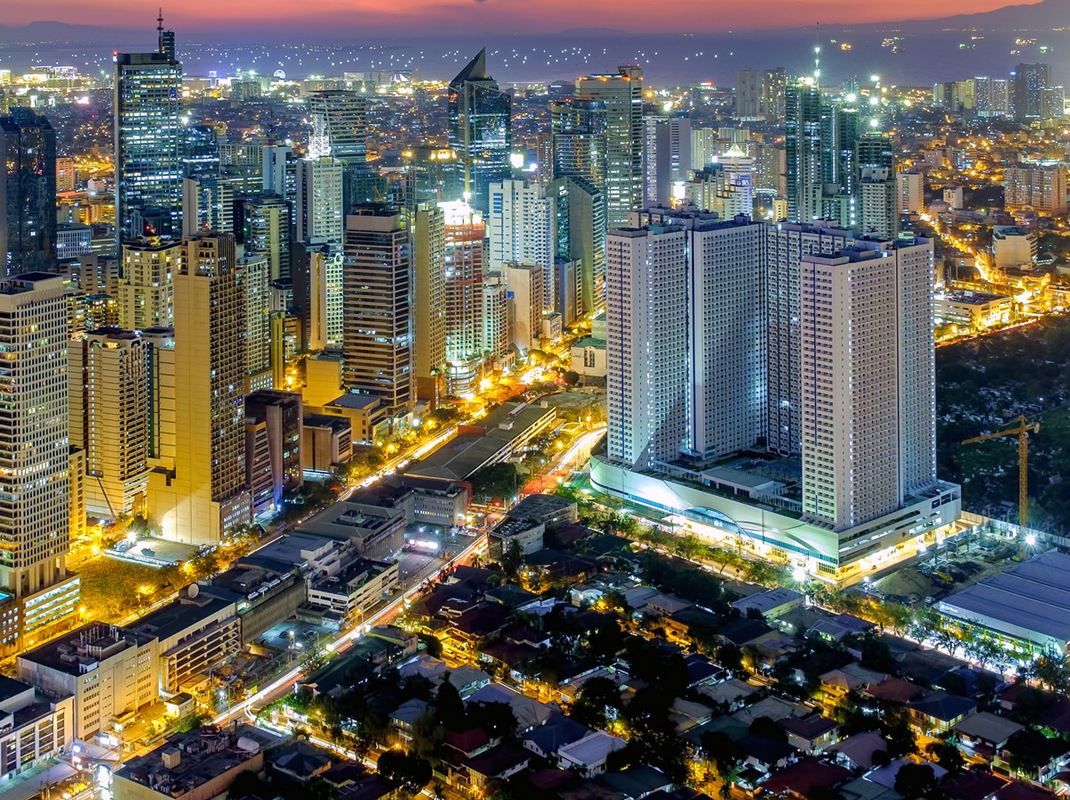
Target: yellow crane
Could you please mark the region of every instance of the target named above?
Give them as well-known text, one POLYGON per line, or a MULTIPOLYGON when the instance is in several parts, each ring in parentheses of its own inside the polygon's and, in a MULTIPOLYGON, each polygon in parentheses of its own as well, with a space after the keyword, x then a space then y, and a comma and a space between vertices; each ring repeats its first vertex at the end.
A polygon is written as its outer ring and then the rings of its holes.
POLYGON ((1019 526, 1024 531, 1028 522, 1028 476, 1027 472, 1028 458, 1028 434, 1039 432, 1040 428, 1039 423, 1028 423, 1024 415, 1020 415, 1018 425, 1013 428, 998 432, 974 437, 963 441, 961 445, 967 445, 1009 436, 1017 436, 1018 440, 1019 470, 1019 526))

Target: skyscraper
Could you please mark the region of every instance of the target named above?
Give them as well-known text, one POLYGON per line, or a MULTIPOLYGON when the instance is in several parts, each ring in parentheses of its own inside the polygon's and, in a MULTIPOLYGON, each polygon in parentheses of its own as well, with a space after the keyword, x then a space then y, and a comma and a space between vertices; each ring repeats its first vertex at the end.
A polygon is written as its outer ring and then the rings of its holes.
POLYGON ((643 72, 639 66, 619 66, 617 74, 595 75, 577 79, 575 96, 578 101, 601 103, 605 107, 606 166, 605 189, 608 229, 627 225, 629 211, 642 206, 642 150, 643 72))
POLYGON ((478 384, 482 362, 482 287, 484 276, 484 241, 485 227, 482 215, 462 200, 440 204, 444 214, 443 243, 444 278, 443 283, 444 328, 447 388, 450 394, 457 395, 473 392, 478 384))
POLYGON ((892 137, 878 134, 868 134, 861 137, 856 144, 856 161, 858 165, 859 177, 857 186, 856 215, 855 227, 863 234, 886 238, 895 238, 898 233, 898 184, 896 176, 892 137))
POLYGON ((148 360, 140 333, 116 328, 102 328, 71 341, 69 351, 70 444, 85 451, 85 505, 88 512, 106 519, 113 519, 143 512, 148 482, 148 436, 149 414, 148 360))
POLYGON ((325 239, 329 241, 341 241, 344 229, 344 164, 339 160, 326 156, 304 159, 298 162, 296 181, 295 227, 297 240, 325 239))
POLYGON ((900 508, 906 496, 935 483, 935 384, 932 333, 932 244, 918 239, 882 246, 857 245, 830 256, 809 255, 801 263, 801 357, 803 458, 803 512, 807 518, 838 531, 867 523, 900 508))
POLYGON ((246 291, 233 237, 222 234, 186 238, 182 241, 174 283, 174 367, 156 378, 170 385, 155 388, 156 396, 171 396, 173 404, 157 411, 173 418, 160 426, 170 425, 175 439, 162 445, 158 465, 150 474, 148 509, 149 521, 160 529, 165 538, 197 544, 218 542, 228 529, 251 521, 250 498, 246 482, 245 456, 246 314, 246 291))
POLYGON ((786 177, 789 221, 809 223, 823 216, 822 200, 823 186, 822 102, 820 89, 812 79, 803 79, 788 87, 786 97, 786 141, 787 163, 786 177))
POLYGON ((1013 74, 1013 88, 1012 99, 1014 120, 1022 122, 1042 119, 1044 90, 1051 85, 1051 74, 1050 65, 1045 63, 1023 63, 1017 65, 1013 74))
POLYGON ((180 101, 182 85, 182 65, 174 59, 173 36, 166 40, 161 30, 160 50, 151 53, 117 54, 113 103, 116 188, 116 232, 118 243, 149 233, 176 234, 180 231, 182 163, 182 139, 180 129, 180 101))
POLYGON ((486 50, 482 49, 449 84, 447 99, 449 146, 457 152, 460 163, 459 176, 461 183, 447 200, 465 199, 476 209, 484 212, 488 211, 489 184, 510 178, 511 126, 511 96, 500 90, 497 83, 486 74, 486 50))
POLYGON ((276 194, 265 193, 246 199, 243 205, 243 240, 247 252, 262 254, 268 258, 270 280, 276 280, 290 278, 291 270, 291 206, 284 198, 276 194))
POLYGON ((32 271, 55 271, 57 254, 56 223, 56 135, 46 117, 24 108, 13 108, 8 116, 0 117, 0 152, 3 158, 3 167, 0 171, 0 254, 4 258, 3 267, 5 276, 32 271))
POLYGON ((677 458, 687 436, 688 362, 688 319, 682 308, 689 293, 688 236, 684 225, 660 224, 643 227, 629 227, 612 230, 607 237, 607 390, 608 420, 607 457, 639 469, 677 458))
POLYGON ((40 639, 75 612, 79 595, 78 579, 66 572, 65 557, 69 547, 70 497, 68 398, 66 374, 68 334, 67 306, 62 277, 54 274, 33 272, 0 280, 0 347, 5 353, 5 368, 0 376, 0 388, 6 401, 0 406, 0 490, 4 499, 0 507, 0 620, 0 648, 7 650, 30 639, 40 639))
POLYGON ((125 242, 122 247, 122 277, 119 284, 119 327, 128 330, 141 330, 157 327, 172 327, 174 320, 174 277, 177 271, 181 242, 172 240, 142 238, 125 242))
POLYGON ((345 261, 343 267, 343 349, 345 360, 344 384, 349 391, 378 398, 391 414, 406 413, 412 405, 411 272, 409 236, 400 213, 375 206, 361 206, 347 216, 344 245, 345 261))
POLYGON ((605 102, 573 98, 567 101, 551 103, 550 108, 551 119, 550 152, 552 163, 552 178, 569 177, 581 177, 604 192, 607 169, 607 118, 605 102))
POLYGON ((579 264, 581 291, 581 308, 584 313, 594 312, 605 306, 606 247, 606 213, 604 193, 587 180, 579 177, 563 177, 555 180, 547 187, 546 195, 552 202, 554 249, 555 258, 567 259, 579 264))
POLYGON ((683 184, 692 168, 690 119, 685 118, 648 116, 643 119, 643 201, 645 206, 661 205, 667 207, 672 204, 674 186, 683 184))
POLYGON ((488 267, 491 272, 500 273, 505 263, 539 264, 544 270, 543 304, 546 310, 554 307, 555 290, 553 277, 554 247, 552 225, 552 201, 545 196, 544 187, 537 183, 518 180, 507 180, 490 185, 490 211, 487 217, 487 232, 489 243, 488 267))
POLYGON ((434 402, 445 388, 444 377, 446 358, 445 315, 445 216, 442 208, 437 204, 421 202, 412 210, 411 235, 411 251, 413 263, 413 302, 412 309, 413 349, 413 366, 416 395, 419 399, 434 402))
POLYGON ((367 132, 366 127, 367 99, 351 90, 325 90, 311 94, 308 99, 309 114, 312 120, 312 140, 309 145, 312 156, 328 155, 342 162, 345 167, 349 169, 365 164, 367 155, 367 132))

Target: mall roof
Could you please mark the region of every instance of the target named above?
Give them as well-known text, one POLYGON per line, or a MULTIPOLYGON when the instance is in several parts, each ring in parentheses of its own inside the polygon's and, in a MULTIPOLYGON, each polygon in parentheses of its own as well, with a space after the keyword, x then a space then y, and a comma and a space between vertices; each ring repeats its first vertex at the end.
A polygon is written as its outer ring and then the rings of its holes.
POLYGON ((940 602, 936 608, 950 616, 967 620, 1043 645, 1054 639, 1065 647, 1070 640, 1070 556, 1052 551, 1037 556, 987 580, 970 587, 940 602))

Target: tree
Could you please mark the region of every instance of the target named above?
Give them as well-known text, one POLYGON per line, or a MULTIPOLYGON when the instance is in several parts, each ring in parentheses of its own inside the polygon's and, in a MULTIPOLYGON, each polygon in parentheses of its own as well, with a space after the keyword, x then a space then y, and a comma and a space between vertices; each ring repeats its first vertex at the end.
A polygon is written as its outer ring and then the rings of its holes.
POLYGON ((378 772, 385 778, 400 784, 403 792, 409 795, 414 795, 420 792, 433 777, 433 770, 429 761, 413 754, 398 750, 388 750, 380 756, 377 765, 378 772))
POLYGON ((925 748, 925 752, 936 761, 939 765, 950 773, 957 773, 965 767, 965 761, 959 749, 950 742, 930 742, 925 748))
POLYGON ((788 738, 786 731, 770 718, 765 716, 759 716, 752 721, 747 732, 751 735, 757 736, 776 741, 786 742, 788 738))
POLYGON ((500 561, 501 567, 506 575, 512 580, 516 580, 519 574, 523 561, 523 550, 518 540, 512 540, 508 545, 502 555, 500 561))
POLYGON ((745 754, 738 744, 722 731, 707 731, 701 735, 700 741, 702 750, 707 759, 713 762, 721 778, 728 782, 743 762, 745 754))
POLYGON ((610 714, 615 717, 622 705, 620 688, 610 679, 600 675, 589 679, 582 685, 576 700, 569 708, 569 716, 581 724, 596 730, 606 727, 610 714))
POLYGON ((516 495, 519 485, 518 473, 514 464, 505 462, 484 467, 475 472, 471 478, 473 494, 477 497, 489 502, 510 500, 516 495))
POLYGON ((436 719, 442 724, 452 729, 456 729, 465 719, 465 706, 458 691, 449 679, 449 673, 446 673, 438 688, 434 702, 436 719))
POLYGON ((934 770, 930 764, 906 763, 901 766, 896 775, 894 783, 894 790, 909 800, 920 797, 936 786, 936 779, 934 770))

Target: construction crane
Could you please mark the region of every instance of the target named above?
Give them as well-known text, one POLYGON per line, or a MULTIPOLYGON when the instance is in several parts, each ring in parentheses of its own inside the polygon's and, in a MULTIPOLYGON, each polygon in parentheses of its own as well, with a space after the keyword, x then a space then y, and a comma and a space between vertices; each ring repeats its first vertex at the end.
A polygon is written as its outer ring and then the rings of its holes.
POLYGON ((963 441, 961 445, 967 445, 1009 436, 1017 436, 1018 440, 1019 470, 1019 526, 1024 533, 1028 522, 1028 436, 1030 432, 1035 433, 1040 431, 1040 423, 1028 423, 1024 415, 1020 415, 1018 425, 1013 428, 998 432, 974 437, 963 441))

